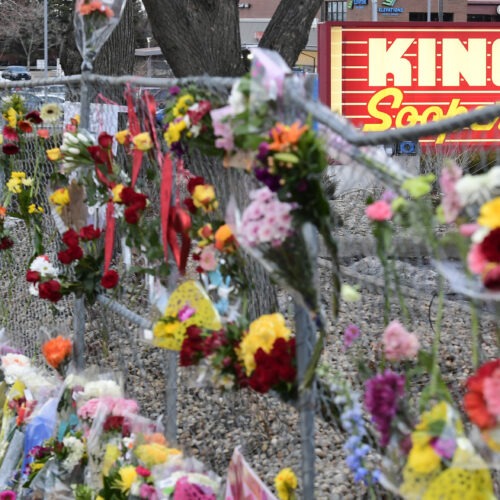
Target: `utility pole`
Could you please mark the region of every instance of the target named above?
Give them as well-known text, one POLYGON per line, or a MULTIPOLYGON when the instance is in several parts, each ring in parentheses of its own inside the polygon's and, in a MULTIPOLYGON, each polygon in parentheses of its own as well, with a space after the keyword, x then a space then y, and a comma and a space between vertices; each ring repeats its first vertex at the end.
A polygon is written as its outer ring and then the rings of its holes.
POLYGON ((443 0, 438 0, 438 18, 439 22, 443 22, 443 0))
POLYGON ((376 22, 377 20, 378 22, 378 9, 377 0, 372 0, 372 4, 371 2, 372 8, 372 21, 376 22))
POLYGON ((427 0, 427 22, 430 22, 431 20, 431 0, 427 0))

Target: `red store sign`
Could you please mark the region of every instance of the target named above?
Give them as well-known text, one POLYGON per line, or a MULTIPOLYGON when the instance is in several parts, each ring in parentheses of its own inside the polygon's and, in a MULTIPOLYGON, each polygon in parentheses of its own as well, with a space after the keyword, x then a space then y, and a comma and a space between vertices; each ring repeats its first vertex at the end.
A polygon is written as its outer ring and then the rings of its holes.
MULTIPOLYGON (((489 23, 321 23, 319 27, 319 77, 321 101, 349 119, 363 131, 378 131, 424 123, 448 117, 500 101, 500 29, 489 23)), ((500 144, 500 118, 486 125, 474 125, 461 133, 443 134, 437 137, 422 139, 420 143, 483 145, 500 144)))

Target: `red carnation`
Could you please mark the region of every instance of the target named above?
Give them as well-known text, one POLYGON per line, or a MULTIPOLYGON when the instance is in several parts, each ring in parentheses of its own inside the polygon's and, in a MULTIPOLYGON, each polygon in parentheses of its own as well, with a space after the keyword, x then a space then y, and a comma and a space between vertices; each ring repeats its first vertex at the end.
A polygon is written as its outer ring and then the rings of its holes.
POLYGON ((0 250, 6 250, 11 248, 14 244, 13 240, 7 236, 3 236, 0 240, 0 250))
POLYGON ((103 424, 103 430, 106 432, 117 431, 121 431, 123 426, 124 421, 124 417, 122 416, 115 416, 109 415, 106 419, 103 424))
POLYGON ((186 207, 190 213, 195 214, 197 211, 197 209, 193 202, 192 198, 185 198, 183 201, 183 203, 186 207))
POLYGON ((62 239, 62 241, 69 247, 75 247, 79 245, 79 236, 77 232, 73 229, 69 229, 63 234, 62 239))
POLYGON ((39 284, 39 298, 46 299, 54 303, 59 301, 62 297, 61 289, 61 285, 59 281, 55 280, 50 280, 39 284))
POLYGON ((124 217, 127 223, 132 224, 137 224, 140 218, 140 210, 136 205, 132 205, 132 206, 126 208, 124 212, 124 217))
POLYGON ((496 228, 490 232, 483 240, 480 245, 481 252, 489 262, 500 263, 500 228, 496 228))
POLYGON ((5 140, 9 142, 13 141, 16 142, 19 140, 19 136, 16 130, 16 129, 6 125, 3 128, 2 134, 4 139, 5 140))
POLYGON ((89 225, 82 228, 81 229, 79 234, 80 238, 86 241, 93 240, 99 238, 101 231, 100 229, 96 228, 92 225, 89 225))
POLYGON ((193 195, 193 192, 196 186, 205 184, 205 181, 203 177, 198 176, 190 179, 189 180, 187 186, 188 192, 193 195))
POLYGON ((114 270, 109 270, 104 273, 104 274, 101 279, 101 284, 104 288, 109 289, 113 288, 117 285, 119 280, 119 276, 117 272, 114 270))
POLYGON ((35 283, 39 281, 40 281, 41 277, 40 273, 37 271, 28 270, 26 274, 26 279, 28 282, 35 283))
POLYGON ((471 421, 481 429, 488 429, 496 426, 498 415, 490 413, 484 393, 484 384, 487 379, 492 378, 497 370, 500 370, 500 358, 486 363, 477 370, 475 375, 469 377, 466 383, 467 391, 463 399, 464 409, 471 421))
POLYGON ((32 124, 28 121, 24 120, 20 120, 17 124, 18 128, 24 133, 31 133, 33 130, 32 124))
POLYGON ((98 143, 101 148, 107 149, 111 149, 113 142, 113 136, 112 136, 106 132, 101 132, 98 137, 98 143))
POLYGON ((17 144, 13 143, 7 143, 2 146, 2 150, 4 154, 9 155, 17 154, 19 151, 19 147, 17 144))

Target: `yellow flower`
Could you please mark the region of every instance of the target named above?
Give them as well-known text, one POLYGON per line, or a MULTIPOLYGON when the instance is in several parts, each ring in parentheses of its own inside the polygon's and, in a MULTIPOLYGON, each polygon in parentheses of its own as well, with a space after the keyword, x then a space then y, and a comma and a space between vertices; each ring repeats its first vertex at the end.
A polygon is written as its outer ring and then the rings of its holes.
POLYGON ((500 197, 498 197, 482 205, 480 209, 480 214, 478 220, 478 224, 487 227, 491 229, 495 229, 500 227, 500 197))
POLYGON ((118 184, 112 188, 112 192, 113 196, 112 201, 116 203, 122 203, 121 194, 124 188, 124 185, 122 184, 118 184))
POLYGON ((182 115, 185 115, 189 107, 193 105, 194 103, 194 98, 191 94, 186 94, 178 98, 176 105, 173 109, 173 113, 174 117, 178 117, 182 115))
POLYGON ((183 119, 178 121, 170 122, 168 127, 164 134, 164 138, 170 148, 172 144, 180 141, 182 132, 187 128, 187 124, 183 119))
POLYGON ((60 188, 50 195, 49 199, 51 203, 60 207, 64 206, 69 204, 70 202, 69 190, 66 188, 60 188))
POLYGON ((112 468, 116 461, 121 455, 120 451, 116 445, 108 444, 106 448, 103 460, 102 468, 102 472, 103 476, 108 476, 111 468, 112 468))
POLYGON ((11 177, 7 183, 7 188, 11 193, 15 193, 16 194, 21 193, 22 189, 22 185, 21 180, 17 178, 11 177))
POLYGON ((46 103, 41 107, 40 112, 40 116, 45 123, 52 123, 56 122, 60 119, 62 114, 62 110, 60 106, 56 103, 46 103))
POLYGON ((20 179, 25 179, 26 177, 26 173, 21 171, 13 171, 11 174, 11 178, 20 179))
POLYGON ((55 148, 47 150, 46 149, 46 154, 48 159, 52 161, 57 161, 61 159, 62 158, 62 154, 59 148, 55 148))
POLYGON ((15 128, 17 123, 17 114, 16 110, 12 107, 10 107, 7 111, 7 115, 6 117, 8 124, 9 127, 15 128))
POLYGON ((3 136, 4 135, 0 134, 0 145, 4 144, 3 143, 3 136))
MULTIPOLYGON (((441 458, 433 449, 429 442, 427 442, 423 445, 417 445, 413 444, 408 456, 408 465, 416 472, 422 474, 429 474, 440 468, 441 464, 441 458)), ((416 433, 412 433, 412 440, 413 438, 416 433)))
POLYGON ((140 445, 136 448, 134 453, 141 462, 143 462, 146 467, 152 467, 156 465, 163 464, 172 456, 181 454, 180 450, 173 448, 167 448, 166 446, 156 443, 146 444, 140 445))
POLYGON ((119 131, 115 134, 115 137, 118 143, 122 145, 124 145, 127 141, 128 136, 129 138, 130 133, 128 129, 123 130, 119 131))
POLYGON ((132 465, 121 467, 118 472, 120 479, 115 483, 123 493, 128 492, 137 478, 136 468, 132 465))
POLYGON ((275 479, 275 486, 280 500, 290 500, 296 497, 294 491, 298 487, 298 482, 297 478, 295 474, 291 468, 283 468, 278 474, 275 479))
POLYGON ((30 177, 27 178, 23 179, 22 178, 21 182, 24 186, 29 187, 31 187, 33 184, 33 179, 30 177))
POLYGON ((140 150, 141 151, 146 151, 152 148, 153 146, 152 140, 150 135, 149 132, 144 132, 137 135, 132 138, 132 141, 136 148, 140 150))
POLYGON ((42 213, 44 212, 43 208, 39 206, 37 208, 36 204, 30 204, 28 207, 28 212, 31 214, 38 213, 42 213))
POLYGON ((292 334, 286 326, 284 317, 279 312, 274 314, 264 315, 253 321, 250 325, 248 331, 241 341, 238 353, 239 358, 243 361, 248 377, 253 372, 256 366, 254 356, 258 349, 261 348, 267 353, 271 351, 276 339, 281 338, 288 340, 292 334))
POLYGON ((171 350, 180 351, 184 339, 185 329, 179 320, 175 320, 170 322, 163 321, 159 321, 154 325, 153 330, 154 337, 160 341, 161 341, 161 346, 171 350))
POLYGON ((215 210, 218 206, 218 202, 215 196, 215 191, 213 185, 197 185, 194 189, 192 195, 193 204, 198 208, 202 208, 205 212, 209 212, 215 210))

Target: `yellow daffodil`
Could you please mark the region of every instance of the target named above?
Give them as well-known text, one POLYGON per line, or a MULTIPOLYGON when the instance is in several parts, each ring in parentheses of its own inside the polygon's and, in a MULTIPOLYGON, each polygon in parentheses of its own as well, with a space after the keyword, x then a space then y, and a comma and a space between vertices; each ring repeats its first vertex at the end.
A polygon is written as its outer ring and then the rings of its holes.
POLYGON ((11 178, 20 179, 26 179, 26 173, 21 171, 13 171, 11 174, 11 178))
POLYGON ((107 476, 118 458, 119 458, 121 454, 120 451, 116 445, 108 444, 106 448, 102 464, 102 472, 103 476, 107 476))
POLYGON ((279 500, 291 500, 295 498, 295 491, 298 485, 298 481, 295 474, 291 468, 283 468, 278 474, 275 479, 275 485, 279 500))
POLYGON ((125 493, 129 491, 136 480, 138 475, 135 466, 131 465, 123 467, 119 469, 118 474, 120 479, 115 483, 121 491, 125 493))
POLYGON ((22 189, 22 184, 20 179, 14 178, 12 177, 6 184, 8 191, 12 193, 17 194, 21 193, 22 189))
POLYGON ((252 322, 249 327, 248 331, 241 341, 238 353, 239 358, 243 361, 248 377, 253 372, 256 366, 254 356, 258 349, 262 348, 267 354, 271 351, 276 339, 281 338, 288 340, 291 335, 291 331, 286 327, 284 317, 279 313, 275 313, 262 316, 252 322))
POLYGON ((498 197, 482 205, 480 209, 480 214, 478 218, 478 224, 491 229, 495 229, 500 227, 500 197, 498 197))
POLYGON ((57 161, 61 159, 62 158, 62 154, 59 148, 55 148, 47 150, 46 149, 46 154, 48 159, 51 161, 57 161))
POLYGON ((152 148, 153 146, 152 140, 150 135, 149 132, 144 132, 137 135, 132 138, 132 141, 135 147, 141 151, 146 151, 152 148))

